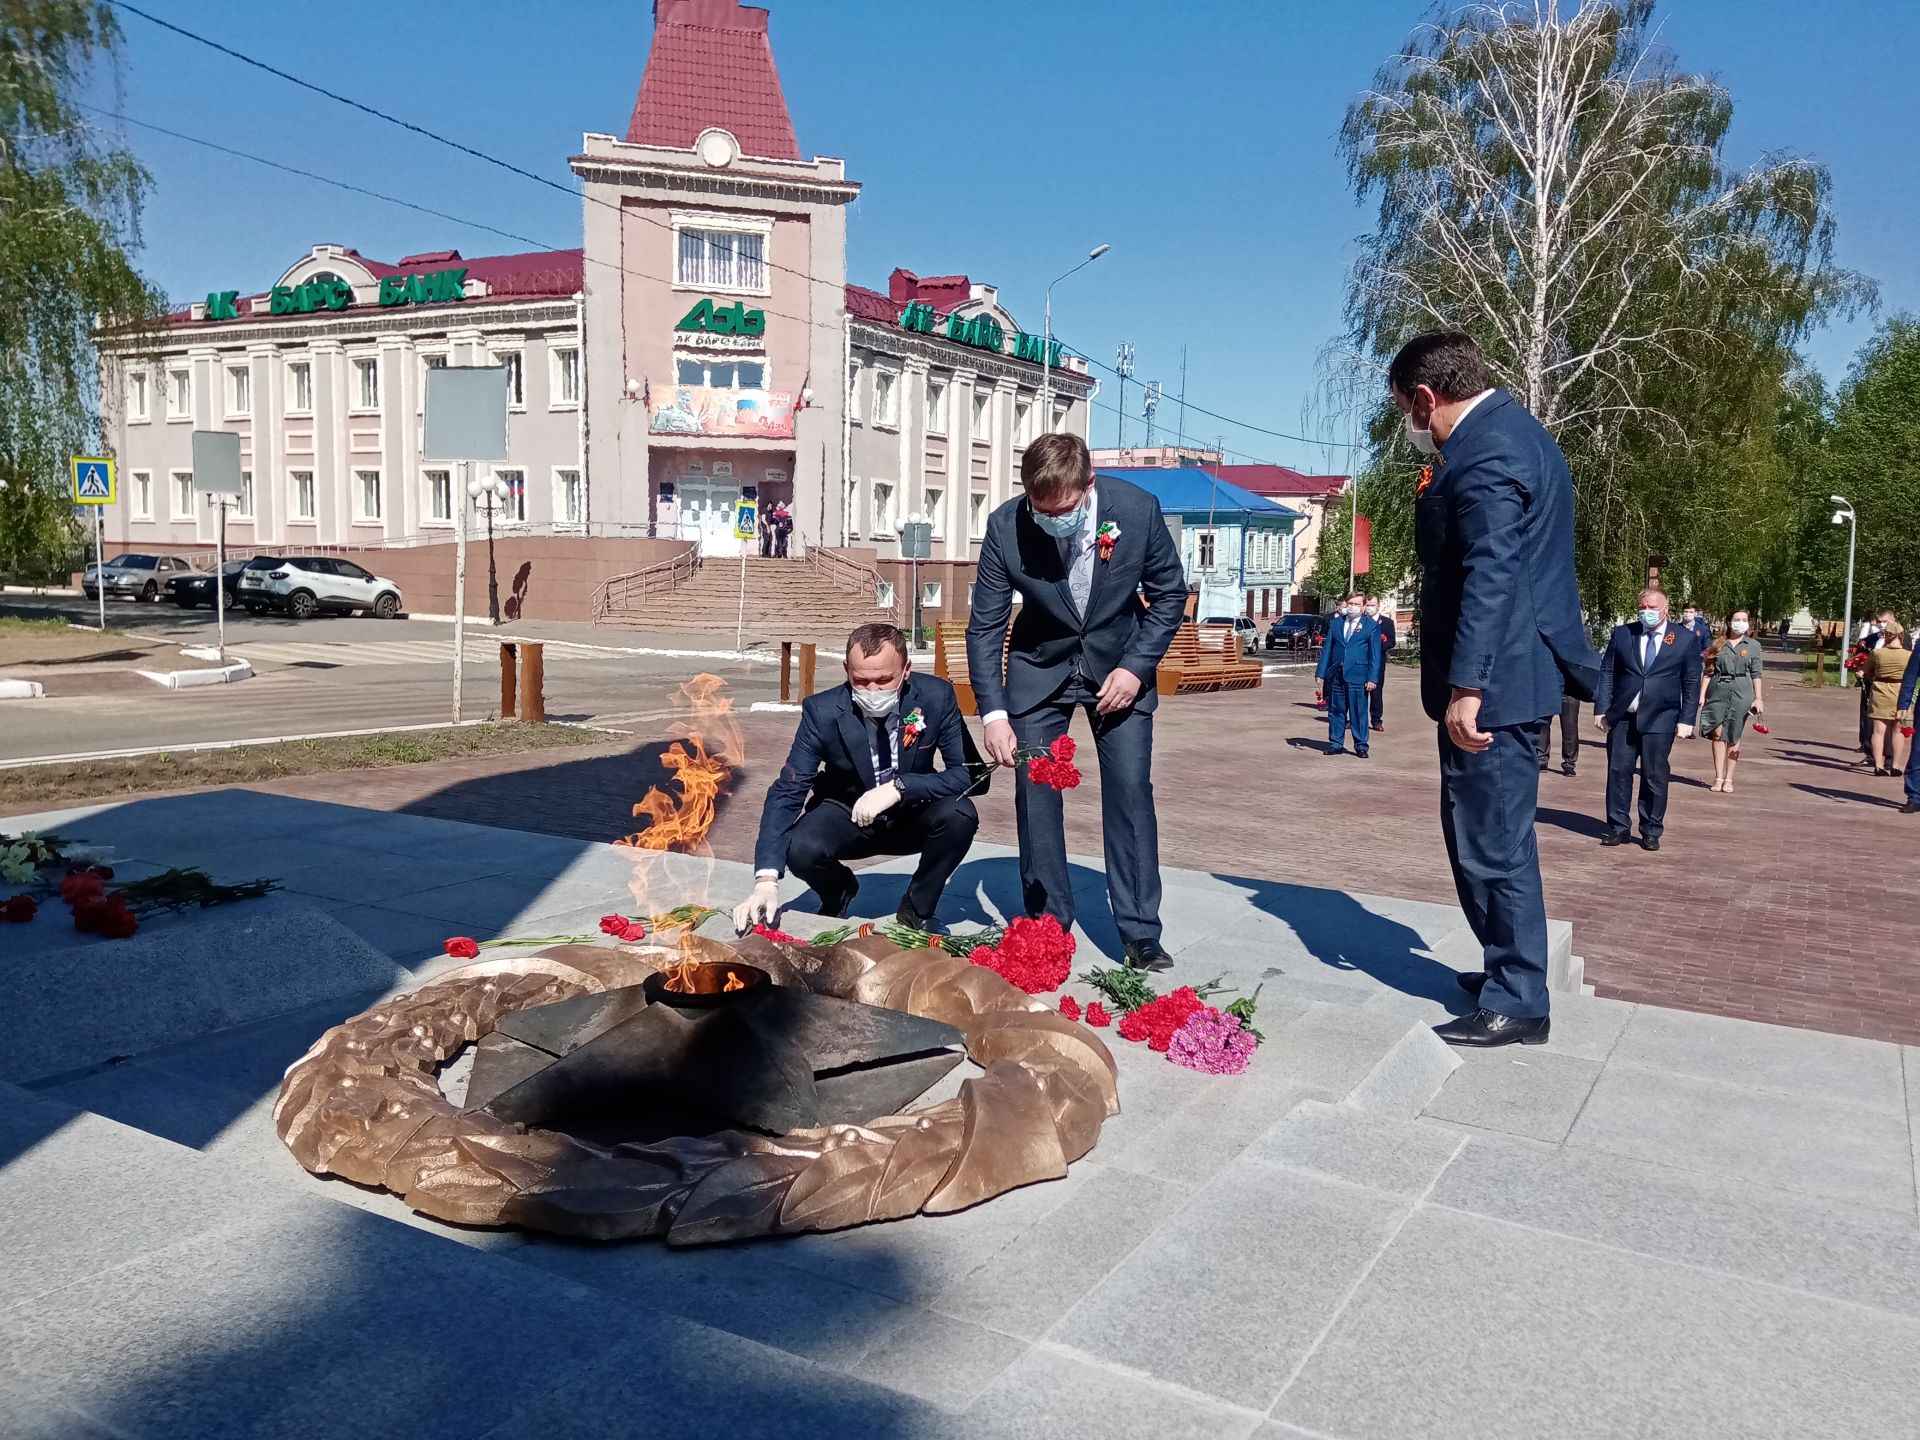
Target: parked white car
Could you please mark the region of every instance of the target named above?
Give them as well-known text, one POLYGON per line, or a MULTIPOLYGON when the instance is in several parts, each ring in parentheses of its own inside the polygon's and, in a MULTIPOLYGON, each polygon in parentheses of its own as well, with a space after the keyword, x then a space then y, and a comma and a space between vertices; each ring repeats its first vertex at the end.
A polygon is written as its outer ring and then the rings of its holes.
POLYGON ((385 620, 398 616, 403 605, 399 585, 343 558, 322 556, 291 556, 281 558, 269 569, 248 568, 241 573, 238 590, 241 603, 251 610, 256 607, 280 609, 295 619, 306 619, 325 611, 365 611, 385 620))

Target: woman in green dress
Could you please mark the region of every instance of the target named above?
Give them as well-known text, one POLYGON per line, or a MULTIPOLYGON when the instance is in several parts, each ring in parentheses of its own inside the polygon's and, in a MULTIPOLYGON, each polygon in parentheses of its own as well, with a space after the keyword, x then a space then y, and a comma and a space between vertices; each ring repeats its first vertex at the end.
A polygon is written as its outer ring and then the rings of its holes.
POLYGON ((1715 774, 1712 792, 1731 794, 1740 741, 1748 716, 1764 714, 1762 678, 1763 665, 1760 641, 1750 635, 1750 613, 1744 609, 1734 611, 1728 618, 1724 635, 1710 650, 1703 668, 1700 733, 1712 740, 1715 774))

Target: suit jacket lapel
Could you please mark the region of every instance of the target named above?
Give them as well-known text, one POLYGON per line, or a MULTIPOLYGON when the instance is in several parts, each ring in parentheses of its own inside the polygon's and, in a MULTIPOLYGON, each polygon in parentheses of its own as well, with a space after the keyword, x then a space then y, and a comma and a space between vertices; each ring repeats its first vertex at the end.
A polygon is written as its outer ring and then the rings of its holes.
POLYGON ((839 731, 850 755, 854 770, 869 790, 877 783, 872 761, 871 731, 854 704, 848 688, 838 718, 839 731))
MULTIPOLYGON (((1091 573, 1086 613, 1082 618, 1082 631, 1098 607, 1107 568, 1113 562, 1103 560, 1099 552, 1097 525, 1114 519, 1109 502, 1113 497, 1104 494, 1097 483, 1094 489, 1096 500, 1096 513, 1092 518, 1095 528, 1091 540, 1092 548, 1091 573)), ((1121 527, 1124 539, 1125 527, 1121 527)))
POLYGON ((1065 615, 1075 617, 1077 613, 1072 600, 1069 571, 1060 558, 1059 542, 1038 525, 1023 507, 1015 512, 1014 522, 1023 569, 1035 579, 1043 579, 1050 567, 1055 573, 1054 583, 1065 615))

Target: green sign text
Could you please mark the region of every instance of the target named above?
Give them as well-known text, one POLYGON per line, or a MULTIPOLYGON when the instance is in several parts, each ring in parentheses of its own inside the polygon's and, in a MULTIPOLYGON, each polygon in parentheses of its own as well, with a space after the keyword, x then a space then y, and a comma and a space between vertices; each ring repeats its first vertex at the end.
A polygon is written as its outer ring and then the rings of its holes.
POLYGON ((228 320, 237 319, 236 303, 237 299, 237 291, 209 292, 206 302, 206 318, 210 320, 228 320))
MULTIPOLYGON (((902 313, 899 322, 902 329, 930 336, 944 334, 946 338, 973 347, 1000 353, 1005 351, 1006 332, 998 322, 986 313, 967 319, 951 313, 944 317, 944 333, 932 305, 923 301, 909 303, 902 313)), ((1015 332, 1013 354, 1016 359, 1059 366, 1061 357, 1061 343, 1023 332, 1015 332)))
POLYGON ((378 304, 384 306, 462 301, 465 297, 464 285, 467 271, 464 267, 425 274, 383 277, 379 283, 378 304))
POLYGON ((747 310, 740 301, 728 306, 718 306, 711 298, 703 298, 678 322, 677 331, 726 335, 758 336, 765 332, 765 312, 759 309, 747 310))

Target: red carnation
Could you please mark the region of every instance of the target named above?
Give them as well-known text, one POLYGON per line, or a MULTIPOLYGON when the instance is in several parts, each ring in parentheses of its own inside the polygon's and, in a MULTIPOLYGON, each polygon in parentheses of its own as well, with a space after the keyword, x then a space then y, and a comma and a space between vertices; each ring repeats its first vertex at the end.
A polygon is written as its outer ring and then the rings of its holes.
POLYGON ((1762 735, 1767 735, 1771 732, 1768 727, 1762 724, 1756 722, 1752 727, 1755 732, 1762 735))
POLYGON ((1098 1028, 1108 1027, 1113 1021, 1110 1013, 1101 1002, 1096 1001, 1087 1006, 1084 1015, 1084 1020, 1087 1025, 1098 1028))
POLYGON ((616 937, 623 937, 629 923, 626 917, 618 914, 610 914, 600 918, 599 927, 603 934, 616 937))
POLYGON ((1027 763, 1028 779, 1034 784, 1056 788, 1053 777, 1057 763, 1046 755, 1032 757, 1027 763))
POLYGON ((33 919, 38 908, 32 897, 24 894, 17 894, 0 905, 0 921, 16 923, 26 923, 33 919))
POLYGON ((796 944, 805 944, 800 938, 772 928, 762 924, 756 924, 753 928, 751 933, 772 942, 796 944))
POLYGON ((1055 740, 1049 748, 1049 757, 1060 762, 1070 762, 1075 758, 1077 747, 1071 736, 1063 734, 1055 740))
POLYGON ((453 937, 445 940, 443 949, 448 957, 459 959, 476 959, 480 953, 478 943, 470 937, 453 937))
POLYGON ((1082 1017, 1081 1007, 1075 998, 1070 995, 1063 995, 1060 1000, 1059 1007, 1059 1013, 1070 1020, 1079 1021, 1082 1017))
POLYGON ((1910 739, 1914 737, 1915 731, 1915 727, 1911 725, 1901 727, 1900 732, 1903 737, 1910 739))
POLYGON ((1077 943, 1052 915, 1034 919, 1019 917, 1012 921, 996 947, 977 946, 969 955, 970 962, 990 969, 1026 993, 1036 994, 1059 989, 1068 977, 1077 943))
POLYGON ((101 876, 91 871, 70 873, 59 885, 63 900, 71 906, 84 899, 101 897, 105 891, 105 881, 101 876))
POLYGON ((1125 1015, 1120 1022, 1119 1032, 1124 1039, 1137 1042, 1144 1040, 1152 1050, 1163 1053, 1167 1050, 1174 1035, 1194 1013, 1206 1007, 1191 987, 1181 987, 1169 995, 1156 998, 1125 1015))

